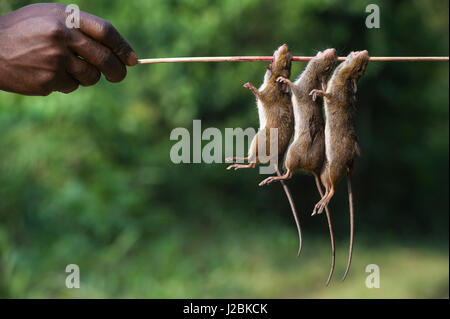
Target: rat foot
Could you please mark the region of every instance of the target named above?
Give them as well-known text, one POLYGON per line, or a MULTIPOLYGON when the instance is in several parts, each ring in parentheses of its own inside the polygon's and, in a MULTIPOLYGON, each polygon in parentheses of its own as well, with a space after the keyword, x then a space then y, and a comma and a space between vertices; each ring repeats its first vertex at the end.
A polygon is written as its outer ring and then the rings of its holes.
POLYGON ((253 168, 255 167, 255 163, 250 163, 246 165, 238 164, 234 164, 227 167, 227 170, 231 170, 232 169, 237 170, 242 169, 253 168))
POLYGON ((325 207, 326 207, 328 203, 327 198, 322 198, 315 206, 313 212, 311 216, 318 214, 320 215, 323 211, 325 207))
POLYGON ((278 170, 277 168, 277 172, 278 176, 272 176, 267 178, 261 182, 260 181, 259 186, 267 185, 275 181, 281 181, 289 179, 292 177, 292 173, 288 168, 284 175, 280 175, 278 170))
POLYGON ((275 176, 271 176, 273 177, 269 177, 260 182, 259 185, 260 186, 268 185, 275 181, 279 180, 279 178, 275 176))

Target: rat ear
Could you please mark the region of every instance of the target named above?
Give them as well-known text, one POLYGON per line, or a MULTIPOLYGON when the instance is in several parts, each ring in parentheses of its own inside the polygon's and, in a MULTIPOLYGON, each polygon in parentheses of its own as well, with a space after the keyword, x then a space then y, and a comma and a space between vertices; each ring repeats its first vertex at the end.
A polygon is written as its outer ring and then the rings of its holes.
POLYGON ((356 94, 357 92, 357 80, 353 78, 351 81, 352 85, 353 93, 356 94))

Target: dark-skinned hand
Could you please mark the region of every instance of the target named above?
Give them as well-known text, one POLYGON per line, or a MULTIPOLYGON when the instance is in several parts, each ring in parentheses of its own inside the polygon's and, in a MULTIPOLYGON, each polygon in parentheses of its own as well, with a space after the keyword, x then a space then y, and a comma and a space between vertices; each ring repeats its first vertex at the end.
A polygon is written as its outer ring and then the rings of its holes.
POLYGON ((77 89, 79 85, 86 86, 93 85, 98 82, 102 73, 109 82, 118 82, 124 79, 126 75, 126 66, 133 66, 137 64, 137 56, 130 46, 113 26, 108 21, 84 12, 80 12, 80 28, 70 28, 65 25, 68 14, 64 5, 51 3, 53 4, 36 4, 25 7, 0 17, 0 89, 11 92, 27 95, 36 95, 45 96, 55 91, 69 93, 77 89))

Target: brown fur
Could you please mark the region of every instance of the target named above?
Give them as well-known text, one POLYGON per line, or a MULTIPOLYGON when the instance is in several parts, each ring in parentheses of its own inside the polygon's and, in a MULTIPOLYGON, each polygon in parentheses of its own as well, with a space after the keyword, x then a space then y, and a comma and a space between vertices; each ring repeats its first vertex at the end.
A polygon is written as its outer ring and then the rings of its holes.
MULTIPOLYGON (((290 75, 292 56, 287 45, 283 45, 275 53, 274 60, 267 69, 264 80, 264 84, 257 90, 250 82, 243 85, 251 90, 262 107, 259 111, 265 113, 266 122, 263 128, 261 127, 251 142, 247 159, 251 163, 260 163, 260 157, 264 157, 265 154, 259 154, 258 149, 258 139, 265 136, 266 146, 266 154, 271 154, 270 135, 270 129, 274 127, 278 129, 278 162, 282 161, 285 153, 293 134, 294 126, 291 98, 287 86, 276 81, 279 76, 289 77, 290 75)), ((253 168, 255 165, 239 165, 235 164, 228 167, 230 169, 253 168)))
POLYGON ((287 148, 292 137, 294 126, 291 98, 286 86, 276 81, 277 78, 281 76, 290 78, 290 73, 292 57, 286 45, 286 50, 282 49, 278 58, 268 70, 270 74, 269 78, 265 81, 264 89, 260 91, 257 97, 263 106, 267 121, 265 127, 260 129, 253 141, 249 153, 249 158, 256 157, 256 161, 259 162, 258 153, 258 138, 265 135, 266 146, 267 154, 271 154, 270 137, 270 128, 278 128, 278 162, 282 161, 287 148))
MULTIPOLYGON (((318 89, 326 87, 326 81, 337 61, 336 51, 333 49, 329 49, 318 53, 308 64, 305 69, 295 82, 293 83, 286 79, 279 79, 280 82, 287 84, 291 88, 292 94, 293 111, 295 115, 295 132, 294 139, 287 151, 285 162, 286 173, 281 176, 270 177, 261 182, 260 185, 269 184, 274 181, 282 181, 291 178, 293 172, 297 171, 312 172, 315 178, 317 187, 320 195, 324 196, 320 186, 319 177, 323 164, 325 156, 324 122, 322 114, 322 103, 321 99, 311 98, 310 93, 313 89, 318 89)), ((327 218, 331 241, 332 257, 330 273, 326 285, 328 285, 332 277, 335 261, 335 252, 334 237, 330 213, 326 207, 327 218)))
POLYGON ((363 74, 368 63, 368 54, 362 53, 356 57, 351 55, 336 69, 328 84, 328 88, 324 98, 325 108, 327 119, 326 126, 330 136, 327 136, 326 155, 327 155, 326 162, 321 173, 321 180, 326 188, 334 187, 343 176, 352 172, 354 159, 360 152, 356 134, 354 117, 356 109, 356 83, 363 74))
POLYGON ((343 176, 347 174, 350 215, 350 242, 347 266, 342 280, 345 280, 350 268, 352 258, 354 238, 354 216, 353 197, 350 178, 353 168, 354 159, 360 152, 357 140, 355 126, 355 121, 357 82, 364 73, 369 60, 369 56, 367 51, 350 53, 344 62, 339 65, 334 72, 332 77, 328 83, 328 87, 326 91, 315 90, 311 92, 313 96, 320 95, 324 96, 324 100, 326 117, 325 140, 326 144, 326 160, 321 172, 321 180, 324 185, 326 190, 325 194, 322 198, 316 205, 312 214, 320 213, 326 208, 329 202, 334 195, 336 185, 343 176))
MULTIPOLYGON (((250 161, 248 165, 236 164, 230 165, 227 169, 236 169, 254 168, 257 162, 261 162, 261 156, 264 162, 277 160, 278 164, 283 158, 292 136, 294 128, 294 120, 291 100, 287 84, 276 81, 280 77, 290 78, 290 74, 292 58, 288 46, 284 44, 277 49, 274 54, 274 60, 267 69, 264 79, 263 85, 257 90, 251 83, 247 83, 243 86, 248 88, 255 94, 258 106, 258 110, 260 118, 260 127, 258 132, 253 139, 249 149, 248 157, 243 159, 250 161), (273 146, 271 146, 270 131, 271 128, 276 128, 278 136, 277 142, 278 148, 277 158, 268 158, 266 154, 275 155, 271 153, 273 146), (261 154, 258 148, 258 139, 265 137, 266 146, 265 154, 261 154)), ((282 181, 282 185, 286 193, 297 227, 299 238, 299 244, 298 255, 300 254, 302 246, 302 238, 300 224, 298 220, 297 212, 291 195, 287 186, 282 181)), ((276 164, 276 172, 280 176, 278 165, 276 164)), ((237 160, 235 158, 226 160, 237 160)))
POLYGON ((337 57, 334 50, 326 51, 328 54, 317 56, 310 61, 302 74, 296 82, 291 86, 293 103, 295 106, 294 112, 298 114, 296 118, 304 123, 296 123, 296 129, 294 140, 288 150, 285 165, 286 169, 293 171, 304 171, 313 173, 319 175, 323 165, 325 148, 324 135, 324 122, 322 114, 322 104, 320 100, 312 100, 309 94, 313 89, 321 88, 322 83, 325 83, 328 77, 337 61, 337 57))

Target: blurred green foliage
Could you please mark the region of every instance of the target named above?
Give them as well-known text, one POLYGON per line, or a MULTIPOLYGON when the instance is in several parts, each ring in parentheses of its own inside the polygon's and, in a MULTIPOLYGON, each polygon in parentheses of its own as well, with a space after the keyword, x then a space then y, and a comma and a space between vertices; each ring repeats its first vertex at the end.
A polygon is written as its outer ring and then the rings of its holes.
MULTIPOLYGON (((448 297, 449 161, 448 146, 449 66, 447 62, 373 62, 360 82, 357 125, 362 155, 357 161, 353 180, 356 212, 356 244, 353 267, 346 282, 338 282, 345 265, 348 240, 348 213, 345 183, 341 183, 331 206, 337 239, 338 264, 334 280, 329 288, 324 287, 329 265, 330 252, 325 217, 309 217, 318 196, 311 177, 298 175, 288 183, 301 213, 304 232, 304 253, 296 260, 296 231, 286 199, 279 184, 261 188, 256 185, 263 178, 255 171, 228 172, 223 164, 173 164, 169 158, 171 130, 176 127, 191 128, 193 119, 201 119, 203 127, 257 127, 257 115, 253 96, 241 86, 245 81, 261 84, 265 63, 207 63, 146 65, 129 68, 127 79, 118 85, 102 80, 96 87, 82 88, 69 95, 55 93, 48 97, 28 97, 0 92, 0 297, 269 297, 343 297, 400 297, 407 298, 448 297), (81 271, 81 289, 65 289, 65 266, 71 263, 79 264, 81 271), (367 289, 364 284, 366 264, 378 264, 381 269, 381 289, 367 289)), ((106 1, 70 0, 83 10, 110 20, 133 46, 140 58, 187 56, 270 55, 277 46, 287 42, 295 55, 312 55, 319 50, 334 46, 342 56, 352 50, 367 49, 372 56, 448 56, 448 1, 375 1, 289 0, 271 1, 243 0, 217 1, 195 0, 174 1, 156 0, 106 1), (381 29, 367 29, 365 6, 375 2, 381 7, 381 29)), ((33 2, 0 0, 0 15, 33 2)), ((305 63, 293 63, 293 77, 300 73, 305 63)))

